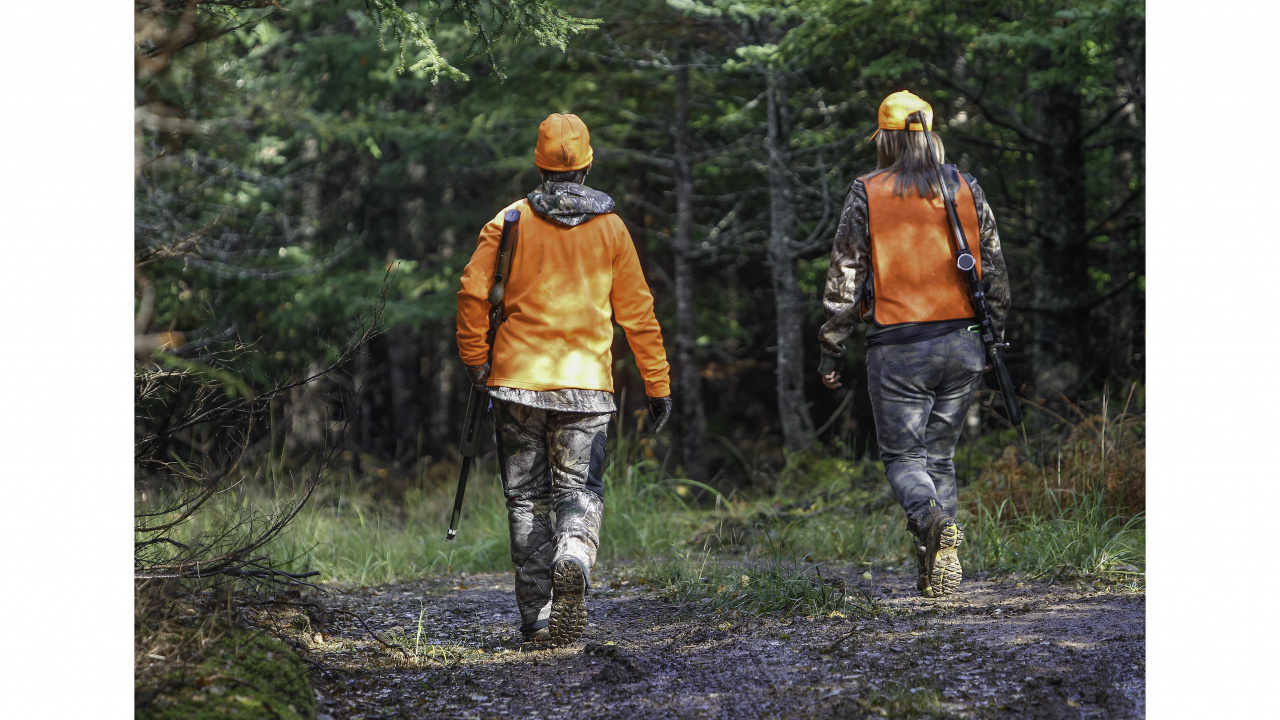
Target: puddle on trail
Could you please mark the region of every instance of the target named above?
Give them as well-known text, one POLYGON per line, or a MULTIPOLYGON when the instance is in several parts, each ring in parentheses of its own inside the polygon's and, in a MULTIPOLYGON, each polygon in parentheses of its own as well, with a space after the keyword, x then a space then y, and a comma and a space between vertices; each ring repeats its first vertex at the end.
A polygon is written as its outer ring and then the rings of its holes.
MULTIPOLYGON (((499 573, 430 579, 367 590, 333 591, 322 600, 326 610, 291 622, 320 697, 318 720, 401 718, 769 718, 956 717, 993 718, 1142 718, 1145 713, 1145 594, 1030 582, 967 580, 956 598, 936 602, 915 596, 913 575, 883 575, 875 577, 878 613, 871 617, 790 618, 714 612, 706 602, 674 603, 645 585, 623 584, 600 567, 589 602, 589 626, 581 641, 565 649, 521 644, 509 575, 499 573)), ((868 590, 858 568, 833 575, 868 590)))

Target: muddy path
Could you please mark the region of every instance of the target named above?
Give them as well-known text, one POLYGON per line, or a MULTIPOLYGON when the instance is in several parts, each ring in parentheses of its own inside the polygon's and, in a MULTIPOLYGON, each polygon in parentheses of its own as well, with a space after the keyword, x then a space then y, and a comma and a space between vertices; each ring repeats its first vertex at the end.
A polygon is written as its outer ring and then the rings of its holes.
POLYGON ((966 581, 956 599, 936 601, 916 597, 911 574, 879 575, 870 583, 853 567, 835 575, 873 594, 878 611, 869 617, 763 618, 712 610, 707 602, 675 603, 625 573, 598 567, 589 601, 589 627, 580 642, 565 648, 531 647, 520 642, 509 575, 499 573, 424 580, 383 587, 330 593, 321 599, 324 608, 289 623, 310 667, 319 698, 319 720, 398 718, 864 718, 1140 718, 1145 716, 1145 597, 1143 593, 1008 579, 966 581))

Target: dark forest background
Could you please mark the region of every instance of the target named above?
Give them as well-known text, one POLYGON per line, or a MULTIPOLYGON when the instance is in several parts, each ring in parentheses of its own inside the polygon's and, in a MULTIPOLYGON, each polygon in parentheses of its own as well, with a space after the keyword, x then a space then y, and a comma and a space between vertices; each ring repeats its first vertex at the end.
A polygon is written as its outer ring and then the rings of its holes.
MULTIPOLYGON (((538 123, 550 112, 575 112, 590 126, 596 161, 587 184, 613 195, 641 254, 672 363, 677 418, 649 450, 689 478, 730 485, 745 483, 748 462, 782 465, 788 452, 820 447, 849 457, 876 456, 859 336, 851 339, 845 392, 828 392, 816 374, 821 292, 838 214, 851 180, 875 165, 870 136, 882 97, 906 88, 931 101, 949 159, 980 180, 997 217, 1013 290, 1008 359, 1023 398, 1052 412, 1145 379, 1144 6, 1142 2, 935 1, 670 2, 374 3, 372 15, 359 3, 295 0, 290 2, 138 3, 135 347, 139 362, 203 374, 228 393, 248 396, 318 373, 338 359, 342 371, 273 395, 268 420, 247 431, 248 446, 302 453, 324 445, 330 425, 342 424, 348 462, 407 470, 453 458, 468 389, 454 341, 457 283, 483 222, 539 183, 532 159, 538 123), (381 295, 383 332, 353 354, 342 350, 381 295)), ((613 353, 623 420, 644 410, 642 385, 620 330, 613 353)), ((210 450, 198 423, 190 431, 165 433, 157 458, 210 450)), ((976 420, 992 430, 1005 424, 988 397, 976 420)), ((1052 416, 1030 412, 1032 425, 1052 416)))

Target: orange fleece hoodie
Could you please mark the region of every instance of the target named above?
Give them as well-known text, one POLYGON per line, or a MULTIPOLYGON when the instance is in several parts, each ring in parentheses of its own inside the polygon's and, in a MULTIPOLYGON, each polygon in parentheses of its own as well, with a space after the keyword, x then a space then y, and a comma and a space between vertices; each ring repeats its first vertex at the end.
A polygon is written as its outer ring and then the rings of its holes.
POLYGON ((496 334, 491 373, 487 385, 537 390, 578 389, 614 391, 611 348, 614 335, 611 315, 624 330, 650 397, 670 396, 669 368, 651 296, 632 240, 622 220, 612 213, 603 214, 575 227, 562 226, 539 218, 524 199, 505 207, 482 229, 475 252, 464 271, 458 296, 457 342, 463 363, 473 366, 487 362, 488 301, 504 213, 513 208, 521 211, 518 243, 513 257, 505 299, 506 318, 496 334))

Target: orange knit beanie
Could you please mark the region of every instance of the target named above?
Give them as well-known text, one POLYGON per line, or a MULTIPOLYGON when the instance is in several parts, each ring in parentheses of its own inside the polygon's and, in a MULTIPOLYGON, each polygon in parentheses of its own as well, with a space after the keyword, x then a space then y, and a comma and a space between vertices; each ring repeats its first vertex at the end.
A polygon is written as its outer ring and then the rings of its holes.
POLYGON ((550 115, 540 124, 537 144, 535 152, 535 164, 540 169, 553 172, 559 172, 579 170, 591 165, 593 158, 588 129, 579 117, 573 114, 555 114, 550 115))

